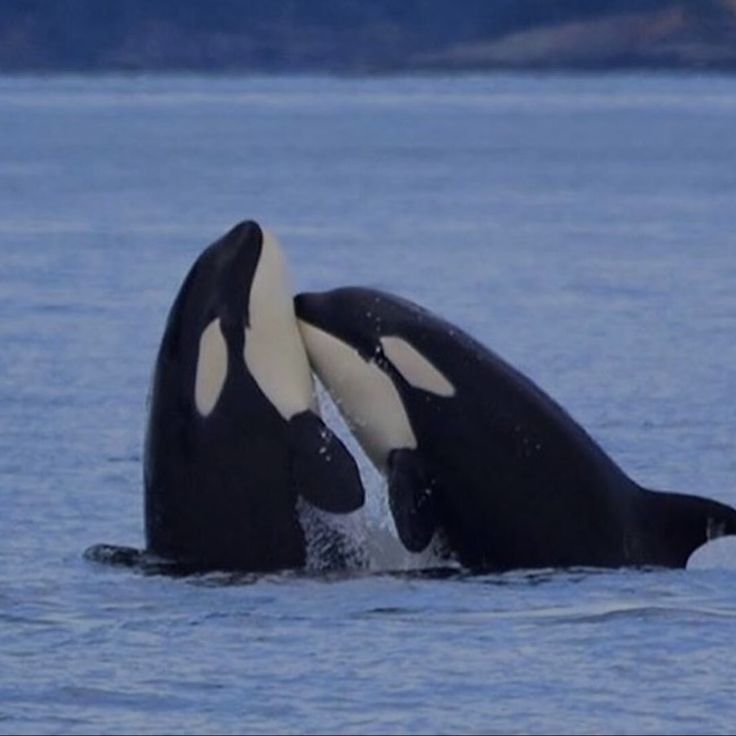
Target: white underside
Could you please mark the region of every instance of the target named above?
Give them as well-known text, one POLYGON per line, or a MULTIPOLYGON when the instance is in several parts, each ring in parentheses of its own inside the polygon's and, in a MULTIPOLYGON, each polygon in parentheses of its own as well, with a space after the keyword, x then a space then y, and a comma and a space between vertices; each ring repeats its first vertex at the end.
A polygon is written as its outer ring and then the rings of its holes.
POLYGON ((396 449, 416 449, 417 442, 401 398, 390 377, 374 363, 364 360, 356 350, 346 343, 310 324, 300 320, 299 325, 310 361, 316 373, 329 392, 353 432, 366 453, 376 466, 385 471, 389 453, 396 449))
POLYGON ((316 401, 312 376, 307 356, 301 339, 294 312, 293 295, 282 251, 276 238, 264 230, 263 247, 250 292, 249 313, 250 326, 246 329, 244 357, 248 369, 260 388, 284 419, 288 420, 295 415, 309 409, 316 410, 316 401))

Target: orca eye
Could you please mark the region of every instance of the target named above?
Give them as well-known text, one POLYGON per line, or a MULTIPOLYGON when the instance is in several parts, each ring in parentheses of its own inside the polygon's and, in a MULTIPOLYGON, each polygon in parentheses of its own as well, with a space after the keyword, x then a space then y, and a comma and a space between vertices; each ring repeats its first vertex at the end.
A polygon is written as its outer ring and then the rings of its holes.
POLYGON ((382 346, 379 341, 376 343, 368 342, 360 347, 358 350, 359 355, 368 363, 374 363, 380 366, 386 366, 388 363, 382 346))

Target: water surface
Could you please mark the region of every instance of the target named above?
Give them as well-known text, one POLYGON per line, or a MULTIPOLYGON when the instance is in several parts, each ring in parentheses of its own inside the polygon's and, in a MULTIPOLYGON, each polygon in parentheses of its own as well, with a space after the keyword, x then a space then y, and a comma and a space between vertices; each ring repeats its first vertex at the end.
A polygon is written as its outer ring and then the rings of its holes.
POLYGON ((368 534, 369 570, 354 574, 168 579, 90 564, 81 551, 98 541, 142 546, 141 443, 148 383, 167 311, 183 277, 199 251, 241 218, 257 218, 280 236, 300 290, 359 283, 386 288, 423 303, 470 331, 537 381, 577 418, 632 476, 650 487, 701 493, 736 505, 736 340, 736 136, 736 81, 729 78, 460 77, 377 80, 160 78, 0 78, 0 431, 0 732, 349 732, 732 732, 736 723, 736 549, 722 543, 702 552, 689 571, 545 571, 482 577, 385 574, 427 563, 399 553, 386 512, 383 484, 360 456, 370 497, 367 510, 350 522, 368 534))

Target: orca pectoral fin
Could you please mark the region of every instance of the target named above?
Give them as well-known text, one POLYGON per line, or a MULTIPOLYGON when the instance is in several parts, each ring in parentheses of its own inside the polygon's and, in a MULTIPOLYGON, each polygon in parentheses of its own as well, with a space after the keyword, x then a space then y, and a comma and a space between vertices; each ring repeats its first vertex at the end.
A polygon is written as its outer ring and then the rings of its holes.
POLYGON ((333 513, 351 513, 364 505, 365 493, 355 460, 342 442, 317 415, 309 410, 293 416, 289 423, 292 463, 292 479, 298 494, 318 508, 333 513))
POLYGON ((164 558, 150 551, 108 544, 96 544, 84 551, 83 557, 88 561, 117 568, 126 568, 145 575, 169 575, 173 577, 183 577, 210 570, 192 562, 164 558))
POLYGON ((437 527, 436 504, 432 488, 418 453, 414 450, 400 449, 391 452, 388 463, 389 468, 388 483, 389 504, 400 539, 406 549, 412 552, 421 552, 428 546, 437 527))

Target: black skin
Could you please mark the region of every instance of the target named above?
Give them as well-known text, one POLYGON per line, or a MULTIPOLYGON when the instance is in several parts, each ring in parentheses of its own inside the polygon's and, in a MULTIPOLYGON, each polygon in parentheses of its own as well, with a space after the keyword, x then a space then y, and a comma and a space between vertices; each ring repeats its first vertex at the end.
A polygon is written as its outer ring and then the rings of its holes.
POLYGON ((154 376, 144 462, 146 539, 148 552, 176 561, 192 571, 220 570, 263 571, 304 567, 306 552, 305 539, 296 508, 299 495, 321 508, 338 514, 353 511, 364 503, 364 492, 353 457, 315 414, 308 410, 286 421, 263 393, 247 369, 243 356, 250 290, 263 245, 263 233, 255 222, 243 222, 206 249, 194 264, 173 304, 160 348, 154 376), (195 407, 194 390, 200 337, 207 326, 218 316, 229 353, 226 383, 211 415, 202 418, 195 407))
POLYGON ((437 530, 442 531, 452 553, 470 569, 498 571, 523 568, 587 566, 600 567, 645 566, 684 567, 693 551, 713 537, 736 533, 736 510, 710 499, 645 490, 628 477, 600 447, 557 403, 517 370, 455 326, 410 302, 380 291, 353 287, 296 297, 297 317, 355 347, 365 360, 374 360, 396 385, 418 442, 417 449, 396 449, 388 459, 389 501, 400 537, 410 551, 421 551, 437 530), (384 336, 402 337, 429 360, 457 389, 453 397, 443 397, 411 386, 385 356, 378 340, 384 336))

